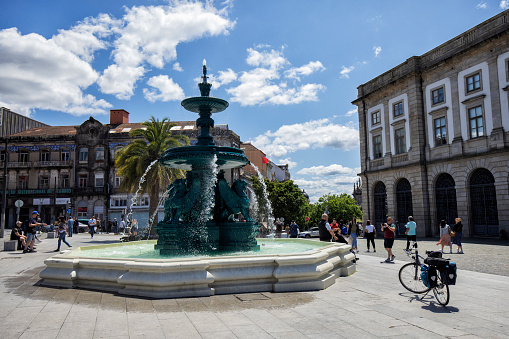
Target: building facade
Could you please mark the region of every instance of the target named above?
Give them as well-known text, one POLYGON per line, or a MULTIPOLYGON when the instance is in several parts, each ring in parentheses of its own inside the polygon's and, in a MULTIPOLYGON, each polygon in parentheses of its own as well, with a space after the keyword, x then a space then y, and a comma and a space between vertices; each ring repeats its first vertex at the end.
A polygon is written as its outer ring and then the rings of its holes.
POLYGON ((505 11, 420 56, 415 56, 381 75, 358 87, 358 98, 352 102, 358 106, 361 159, 362 198, 363 220, 370 220, 378 227, 390 216, 403 225, 410 214, 414 217, 418 226, 418 236, 437 236, 441 219, 452 225, 456 217, 462 218, 465 236, 497 236, 501 230, 509 231, 509 11, 505 11))
MULTIPOLYGON (((7 162, 7 226, 12 226, 17 218, 14 201, 23 200, 23 206, 20 210, 19 220, 25 220, 32 210, 38 210, 44 222, 49 223, 54 221, 58 216, 67 214, 69 207, 72 215, 85 220, 94 215, 102 220, 118 219, 127 212, 132 202, 133 194, 122 192, 119 188, 122 178, 117 175, 114 161, 116 152, 134 140, 128 132, 143 127, 142 123, 129 123, 129 113, 124 110, 110 110, 110 124, 104 124, 91 117, 79 126, 52 126, 32 128, 1 139, 7 143, 7 152, 3 153, 7 162)), ((211 132, 217 145, 240 148, 240 137, 229 129, 227 125, 216 125, 211 132)), ((199 132, 193 121, 173 122, 177 125, 171 128, 172 133, 187 135, 191 144, 195 143, 199 132)), ((140 196, 133 207, 133 217, 137 219, 141 227, 147 219, 149 196, 140 196)), ((233 169, 226 172, 225 177, 230 183, 240 177, 240 169, 233 169)), ((163 214, 162 202, 159 213, 163 214)), ((1 162, 2 169, 5 164, 1 162)))

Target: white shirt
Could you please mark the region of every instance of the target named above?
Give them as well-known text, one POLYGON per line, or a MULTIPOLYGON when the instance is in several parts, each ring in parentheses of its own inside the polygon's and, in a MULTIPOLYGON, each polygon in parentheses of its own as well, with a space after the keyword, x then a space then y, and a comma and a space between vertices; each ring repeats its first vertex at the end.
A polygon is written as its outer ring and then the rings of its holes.
POLYGON ((374 231, 374 226, 372 225, 366 225, 366 227, 365 228, 367 233, 373 233, 374 231))
POLYGON ((89 226, 94 226, 96 225, 96 221, 95 218, 93 218, 89 220, 89 226))
POLYGON ((325 225, 326 229, 330 231, 331 230, 331 226, 330 225, 326 220, 325 225))

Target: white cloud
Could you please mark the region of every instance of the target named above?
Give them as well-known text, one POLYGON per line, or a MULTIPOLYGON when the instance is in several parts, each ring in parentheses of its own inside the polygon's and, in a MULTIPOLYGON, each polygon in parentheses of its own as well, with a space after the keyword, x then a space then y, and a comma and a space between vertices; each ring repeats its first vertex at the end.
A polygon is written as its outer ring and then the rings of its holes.
POLYGON ((358 110, 356 107, 355 109, 349 110, 345 115, 349 117, 350 116, 357 114, 358 110))
POLYGON ((29 115, 35 109, 43 109, 60 111, 77 115, 106 113, 106 109, 113 106, 104 100, 97 100, 93 95, 84 95, 82 91, 98 80, 98 74, 84 59, 88 58, 88 53, 99 46, 92 44, 81 44, 81 58, 67 49, 62 48, 59 43, 67 39, 61 37, 58 43, 51 39, 47 39, 37 34, 21 35, 16 28, 0 30, 0 94, 0 106, 4 106, 24 115, 29 115))
POLYGON ((179 43, 191 41, 206 36, 215 36, 228 33, 235 23, 224 16, 227 10, 218 10, 208 3, 175 1, 169 6, 135 6, 127 10, 123 19, 124 25, 119 31, 119 37, 114 43, 113 57, 114 63, 105 70, 98 83, 103 93, 113 94, 120 99, 129 99, 133 94, 136 83, 145 73, 148 67, 163 68, 165 64, 176 59, 177 55, 176 48, 179 43))
POLYGON ((500 5, 499 3, 500 8, 504 10, 509 8, 509 0, 504 0, 500 1, 500 5))
POLYGON ((278 164, 288 164, 289 168, 290 169, 294 168, 298 163, 294 161, 292 161, 290 157, 288 157, 284 159, 279 159, 278 164))
POLYGON ((161 75, 150 78, 147 82, 147 84, 155 89, 144 88, 143 91, 145 97, 149 102, 161 101, 165 102, 175 100, 181 100, 185 97, 183 89, 170 78, 166 75, 161 75))
POLYGON ((179 72, 183 72, 183 68, 180 66, 179 62, 175 62, 173 65, 172 69, 179 72))
POLYGON ((485 2, 479 2, 481 3, 477 4, 475 8, 478 9, 487 9, 488 7, 487 3, 485 2))
POLYGON ((375 57, 379 57, 377 56, 381 53, 382 49, 381 46, 374 46, 373 48, 375 55, 375 57))
MULTIPOLYGON (((279 105, 283 105, 296 104, 307 101, 318 101, 318 92, 323 91, 327 88, 320 84, 306 84, 296 87, 288 87, 287 83, 283 81, 279 81, 281 74, 285 72, 284 68, 289 64, 288 60, 284 57, 283 51, 269 50, 271 51, 258 51, 249 47, 246 62, 248 65, 257 67, 251 70, 242 72, 238 78, 240 85, 226 89, 231 96, 231 102, 238 102, 243 106, 270 104, 279 105)), ((303 75, 323 68, 320 62, 312 62, 301 67, 288 70, 291 76, 303 75)))
POLYGON ((284 72, 286 77, 288 78, 292 78, 297 80, 300 81, 300 79, 299 75, 303 75, 307 76, 315 72, 319 71, 323 71, 326 69, 325 68, 320 61, 312 61, 307 64, 300 67, 294 68, 292 68, 284 72))
POLYGON ((304 189, 309 196, 311 203, 315 202, 322 196, 328 194, 334 194, 338 195, 343 193, 352 194, 353 190, 353 184, 358 181, 358 176, 355 174, 344 174, 346 175, 341 175, 324 178, 314 178, 310 179, 298 178, 291 178, 298 185, 300 189, 304 189))
POLYGON ((341 78, 345 78, 348 79, 349 77, 349 73, 355 69, 355 66, 352 66, 348 67, 342 66, 342 70, 340 72, 341 78))
POLYGON ((314 120, 299 124, 288 125, 284 125, 274 132, 269 131, 255 138, 253 144, 271 157, 282 157, 289 153, 312 148, 334 147, 338 149, 349 150, 359 146, 359 135, 358 130, 349 126, 338 125, 330 122, 328 118, 319 120, 314 120))
POLYGON ((316 176, 320 177, 324 176, 341 175, 355 175, 360 172, 360 168, 353 168, 344 167, 338 164, 333 164, 328 166, 313 166, 308 168, 304 168, 298 171, 297 174, 306 175, 316 176))

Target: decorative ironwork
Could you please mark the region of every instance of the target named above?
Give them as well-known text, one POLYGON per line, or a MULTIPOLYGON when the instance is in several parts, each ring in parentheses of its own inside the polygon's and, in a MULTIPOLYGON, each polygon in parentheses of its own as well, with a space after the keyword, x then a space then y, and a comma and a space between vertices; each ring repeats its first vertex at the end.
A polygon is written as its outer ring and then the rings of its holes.
POLYGON ((70 144, 66 144, 68 145, 46 145, 14 146, 8 146, 8 151, 11 152, 17 152, 20 150, 28 150, 32 152, 36 152, 42 149, 49 149, 53 151, 57 151, 61 149, 68 149, 75 150, 76 146, 77 145, 70 144))
POLYGON ((474 233, 476 235, 498 235, 499 230, 498 227, 499 224, 495 184, 495 179, 489 170, 485 169, 477 169, 472 175, 470 182, 471 217, 473 221, 474 233))
POLYGON ((403 178, 398 183, 396 187, 396 192, 397 214, 397 222, 403 224, 407 222, 409 216, 413 215, 412 197, 411 186, 407 179, 403 178))
POLYGON ((438 226, 441 220, 445 220, 448 224, 453 225, 455 222, 455 218, 458 217, 457 206, 456 191, 455 186, 455 182, 451 175, 444 173, 438 177, 436 182, 435 195, 436 199, 436 203, 437 215, 436 223, 438 226))
POLYGON ((381 229, 381 224, 386 222, 387 214, 388 213, 387 200, 386 186, 383 182, 379 182, 375 185, 374 192, 374 196, 375 218, 375 226, 379 232, 381 229))

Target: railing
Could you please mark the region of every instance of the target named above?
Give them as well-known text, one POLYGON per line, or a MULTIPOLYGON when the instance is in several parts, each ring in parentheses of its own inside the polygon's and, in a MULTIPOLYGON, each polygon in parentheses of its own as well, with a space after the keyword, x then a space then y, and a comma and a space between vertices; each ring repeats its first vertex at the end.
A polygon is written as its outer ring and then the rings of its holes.
POLYGON ((408 161, 408 154, 406 153, 407 154, 397 155, 392 157, 392 163, 398 163, 408 161))
POLYGON ((370 169, 372 169, 380 167, 384 165, 384 159, 380 159, 376 160, 371 160, 370 163, 370 169))
MULTIPOLYGON (((10 168, 31 168, 32 166, 32 162, 13 162, 9 161, 8 163, 7 161, 7 167, 10 168)), ((1 167, 3 168, 3 163, 2 161, 1 167)))
POLYGON ((67 167, 72 166, 73 162, 70 160, 55 160, 51 161, 40 161, 34 162, 34 167, 67 167))

